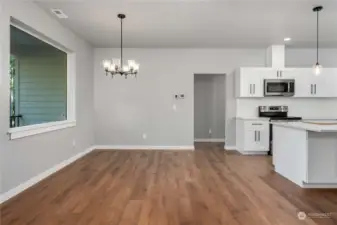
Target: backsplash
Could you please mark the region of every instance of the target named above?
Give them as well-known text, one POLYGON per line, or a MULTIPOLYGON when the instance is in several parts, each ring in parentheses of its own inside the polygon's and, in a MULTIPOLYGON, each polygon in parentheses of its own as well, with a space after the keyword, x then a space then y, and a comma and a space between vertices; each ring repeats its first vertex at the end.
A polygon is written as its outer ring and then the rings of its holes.
POLYGON ((237 117, 258 117, 258 106, 262 106, 279 105, 287 105, 289 108, 289 116, 298 116, 309 119, 337 119, 337 99, 312 99, 290 98, 263 98, 259 99, 237 99, 237 117))

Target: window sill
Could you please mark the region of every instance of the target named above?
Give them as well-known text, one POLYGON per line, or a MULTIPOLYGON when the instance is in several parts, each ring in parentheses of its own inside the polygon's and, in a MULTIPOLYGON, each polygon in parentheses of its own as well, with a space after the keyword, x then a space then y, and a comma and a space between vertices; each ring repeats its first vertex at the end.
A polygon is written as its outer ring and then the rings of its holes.
POLYGON ((70 121, 66 120, 68 121, 63 121, 46 123, 21 127, 11 128, 10 128, 8 132, 11 141, 12 140, 22 138, 30 136, 44 133, 59 130, 76 126, 76 121, 70 121))

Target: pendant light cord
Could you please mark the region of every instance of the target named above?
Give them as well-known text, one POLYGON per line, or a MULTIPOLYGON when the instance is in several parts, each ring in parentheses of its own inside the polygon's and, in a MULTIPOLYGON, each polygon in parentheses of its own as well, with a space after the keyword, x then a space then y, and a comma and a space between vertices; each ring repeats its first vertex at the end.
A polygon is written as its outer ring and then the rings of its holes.
POLYGON ((120 66, 122 69, 123 65, 123 25, 122 20, 123 20, 121 17, 121 59, 120 63, 121 62, 120 66))
POLYGON ((319 11, 317 11, 317 63, 319 63, 319 11))

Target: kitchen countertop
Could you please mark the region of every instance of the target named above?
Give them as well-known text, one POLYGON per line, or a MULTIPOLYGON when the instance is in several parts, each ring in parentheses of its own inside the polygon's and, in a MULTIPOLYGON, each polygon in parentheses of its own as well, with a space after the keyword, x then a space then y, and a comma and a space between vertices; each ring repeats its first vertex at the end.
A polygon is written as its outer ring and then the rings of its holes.
POLYGON ((335 120, 327 121, 329 120, 320 121, 322 120, 311 120, 313 121, 307 120, 306 121, 298 122, 271 122, 271 124, 278 126, 287 127, 291 128, 304 130, 316 132, 337 132, 337 121, 335 120))
POLYGON ((268 122, 269 120, 269 118, 265 117, 235 117, 235 119, 244 120, 259 121, 264 121, 268 122))

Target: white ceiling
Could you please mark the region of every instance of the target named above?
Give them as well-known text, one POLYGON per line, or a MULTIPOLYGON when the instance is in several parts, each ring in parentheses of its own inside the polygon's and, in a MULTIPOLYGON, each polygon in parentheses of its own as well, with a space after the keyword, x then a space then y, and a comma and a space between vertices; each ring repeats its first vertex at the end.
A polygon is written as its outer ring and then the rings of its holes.
POLYGON ((216 48, 220 47, 233 48, 256 48, 265 47, 272 44, 284 44, 283 38, 289 36, 293 40, 288 44, 293 47, 315 47, 316 35, 316 14, 312 12, 313 6, 320 4, 324 6, 324 10, 320 13, 321 39, 321 47, 337 47, 337 0, 36 0, 37 4, 50 13, 51 8, 62 9, 70 18, 59 21, 96 47, 119 47, 120 37, 120 23, 117 17, 117 13, 125 13, 127 17, 124 21, 124 47, 132 47, 145 48, 149 47, 200 48, 216 48))

